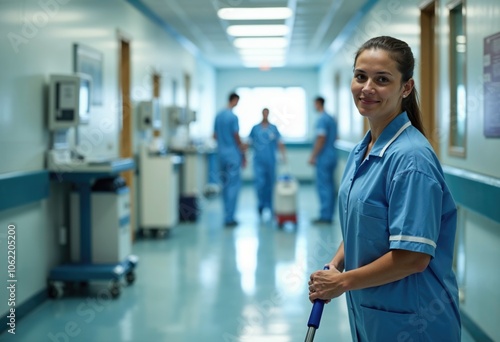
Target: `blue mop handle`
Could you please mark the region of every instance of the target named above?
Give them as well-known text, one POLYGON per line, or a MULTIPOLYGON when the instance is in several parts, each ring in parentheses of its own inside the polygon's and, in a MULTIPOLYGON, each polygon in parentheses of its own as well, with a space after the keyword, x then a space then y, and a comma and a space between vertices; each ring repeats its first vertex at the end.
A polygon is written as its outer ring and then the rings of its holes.
MULTIPOLYGON (((309 319, 308 323, 308 327, 313 327, 316 329, 320 328, 319 327, 321 318, 325 302, 323 301, 325 300, 317 299, 314 302, 312 310, 309 319)), ((323 270, 328 270, 330 266, 324 266, 323 270)))

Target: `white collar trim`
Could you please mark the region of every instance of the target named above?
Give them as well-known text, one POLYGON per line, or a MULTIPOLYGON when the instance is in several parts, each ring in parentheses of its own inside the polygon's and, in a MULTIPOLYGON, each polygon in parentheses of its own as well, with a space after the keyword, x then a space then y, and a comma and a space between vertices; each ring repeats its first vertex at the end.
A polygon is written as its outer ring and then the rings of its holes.
POLYGON ((409 121, 401 127, 391 139, 384 147, 381 151, 379 155, 379 157, 383 157, 384 154, 387 149, 398 137, 404 130, 410 126, 411 126, 411 122, 409 121))

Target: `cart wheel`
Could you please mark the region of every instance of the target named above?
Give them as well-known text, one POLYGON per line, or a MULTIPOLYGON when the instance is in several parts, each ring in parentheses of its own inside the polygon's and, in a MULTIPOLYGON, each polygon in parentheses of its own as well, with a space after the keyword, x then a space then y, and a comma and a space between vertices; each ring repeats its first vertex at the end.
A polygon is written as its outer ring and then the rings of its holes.
POLYGON ((139 238, 143 238, 145 237, 145 233, 143 228, 139 228, 137 232, 137 237, 139 238))
POLYGON ((54 284, 54 283, 50 283, 48 289, 48 294, 49 298, 56 299, 62 297, 63 293, 63 290, 59 287, 54 284))
POLYGON ((118 282, 113 282, 112 286, 111 284, 110 293, 113 299, 120 297, 121 290, 120 286, 118 282))
POLYGON ((135 273, 132 271, 131 271, 126 274, 126 281, 128 285, 129 285, 133 284, 136 278, 135 273))

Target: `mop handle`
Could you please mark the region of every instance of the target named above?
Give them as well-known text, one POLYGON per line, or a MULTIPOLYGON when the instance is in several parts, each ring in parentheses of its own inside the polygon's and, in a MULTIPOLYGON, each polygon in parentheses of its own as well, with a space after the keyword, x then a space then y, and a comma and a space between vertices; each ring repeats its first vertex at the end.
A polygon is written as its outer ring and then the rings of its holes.
MULTIPOLYGON (((307 327, 313 327, 316 329, 320 328, 319 327, 322 314, 325 302, 323 301, 325 300, 317 299, 314 302, 312 310, 310 314, 309 320, 307 325, 309 326, 307 327)), ((323 270, 328 270, 330 266, 324 266, 323 270)))

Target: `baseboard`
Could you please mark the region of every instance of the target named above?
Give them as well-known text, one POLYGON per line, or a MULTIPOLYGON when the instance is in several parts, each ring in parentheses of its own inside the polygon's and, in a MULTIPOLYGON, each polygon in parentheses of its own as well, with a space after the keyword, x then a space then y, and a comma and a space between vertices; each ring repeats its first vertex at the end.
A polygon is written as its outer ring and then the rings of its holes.
POLYGON ((471 319, 469 315, 464 312, 464 310, 460 310, 461 318, 463 327, 464 327, 474 340, 476 342, 493 342, 495 341, 491 338, 471 319))
MULTIPOLYGON (((20 305, 16 305, 15 309, 15 316, 16 328, 20 320, 33 310, 44 302, 48 298, 47 293, 47 288, 42 290, 25 301, 20 305)), ((9 323, 9 319, 6 317, 10 314, 7 312, 1 316, 0 321, 0 334, 10 329, 9 323)))

